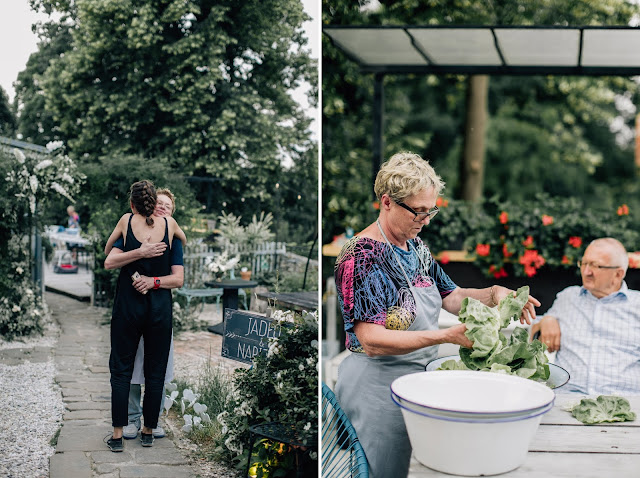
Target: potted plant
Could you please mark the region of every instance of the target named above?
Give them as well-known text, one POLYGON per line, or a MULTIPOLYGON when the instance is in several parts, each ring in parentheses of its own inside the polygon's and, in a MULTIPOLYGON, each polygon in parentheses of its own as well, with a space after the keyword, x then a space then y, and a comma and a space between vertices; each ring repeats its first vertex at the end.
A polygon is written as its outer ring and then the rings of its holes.
POLYGON ((240 262, 240 273, 241 279, 246 280, 250 280, 251 278, 252 272, 250 267, 250 263, 246 262, 242 262, 241 264, 240 262))

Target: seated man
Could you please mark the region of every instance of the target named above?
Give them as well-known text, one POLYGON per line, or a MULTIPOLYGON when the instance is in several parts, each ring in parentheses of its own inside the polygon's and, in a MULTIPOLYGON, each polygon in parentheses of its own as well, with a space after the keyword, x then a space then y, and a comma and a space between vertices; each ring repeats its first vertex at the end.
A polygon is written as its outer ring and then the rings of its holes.
POLYGON ((569 286, 559 293, 549 311, 538 321, 534 322, 531 331, 532 335, 540 330, 540 340, 547 345, 550 352, 557 351, 555 363, 569 371, 570 382, 558 390, 562 392, 579 392, 587 394, 640 394, 640 292, 629 290, 624 280, 628 266, 628 256, 624 247, 618 240, 611 238, 601 238, 591 242, 579 263, 583 286, 569 286))

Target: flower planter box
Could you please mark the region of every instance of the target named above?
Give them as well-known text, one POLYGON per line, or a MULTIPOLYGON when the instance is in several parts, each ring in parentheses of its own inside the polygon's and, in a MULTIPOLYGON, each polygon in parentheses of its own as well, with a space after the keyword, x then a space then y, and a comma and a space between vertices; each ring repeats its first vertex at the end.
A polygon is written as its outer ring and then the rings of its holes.
MULTIPOLYGON (((577 268, 552 268, 546 265, 540 268, 533 277, 509 277, 497 279, 485 276, 479 267, 474 264, 464 251, 445 251, 437 256, 443 269, 459 287, 468 288, 484 288, 496 284, 515 290, 525 285, 530 286, 530 293, 541 302, 541 306, 536 311, 541 314, 545 313, 551 306, 558 292, 571 285, 582 285, 581 277, 577 268), (450 262, 442 263, 442 257, 444 253, 450 262)), ((630 289, 640 290, 640 269, 629 268, 625 280, 630 289)))

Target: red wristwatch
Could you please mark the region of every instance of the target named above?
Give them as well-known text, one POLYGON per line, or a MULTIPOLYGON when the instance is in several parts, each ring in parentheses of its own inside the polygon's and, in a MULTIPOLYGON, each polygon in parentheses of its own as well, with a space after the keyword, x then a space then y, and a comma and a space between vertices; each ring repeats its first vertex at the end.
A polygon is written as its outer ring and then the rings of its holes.
POLYGON ((154 284, 153 289, 158 289, 160 286, 160 279, 158 277, 154 277, 154 284))

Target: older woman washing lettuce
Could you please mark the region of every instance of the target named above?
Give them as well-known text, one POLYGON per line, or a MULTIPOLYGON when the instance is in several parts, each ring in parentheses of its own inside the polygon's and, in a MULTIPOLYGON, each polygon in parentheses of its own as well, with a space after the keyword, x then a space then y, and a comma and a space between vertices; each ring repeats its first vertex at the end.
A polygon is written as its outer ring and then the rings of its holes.
MULTIPOLYGON (((383 165, 375 179, 375 191, 380 203, 379 219, 345 244, 337 260, 335 274, 346 333, 346 346, 352 353, 340 365, 335 395, 355 428, 369 462, 370 475, 374 478, 407 476, 411 451, 411 447, 400 410, 389 398, 389 386, 394 379, 403 375, 424 370, 426 363, 438 356, 438 344, 451 343, 471 348, 472 343, 465 335, 465 323, 439 331, 438 319, 441 308, 457 315, 464 297, 472 297, 492 307, 513 291, 497 285, 484 289, 464 289, 457 286, 438 265, 427 247, 417 236, 437 213, 436 200, 445 185, 427 161, 413 153, 397 153, 383 165)), ((519 320, 529 323, 536 316, 534 307, 541 304, 530 296, 519 320)))

